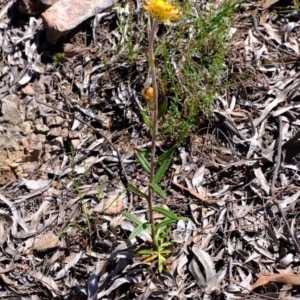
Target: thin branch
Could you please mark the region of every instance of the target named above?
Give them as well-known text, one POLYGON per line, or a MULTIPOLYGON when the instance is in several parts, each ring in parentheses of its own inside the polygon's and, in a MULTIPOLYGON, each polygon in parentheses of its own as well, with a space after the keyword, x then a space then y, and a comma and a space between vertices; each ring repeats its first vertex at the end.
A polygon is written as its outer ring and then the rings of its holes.
MULTIPOLYGON (((150 166, 151 166, 149 182, 152 183, 154 179, 155 175, 156 165, 156 145, 157 129, 158 107, 158 92, 156 74, 155 64, 154 49, 154 44, 155 36, 158 25, 158 21, 154 20, 151 28, 149 32, 149 61, 151 73, 152 81, 153 94, 154 98, 153 100, 152 121, 151 135, 152 135, 151 145, 151 149, 150 166)), ((148 188, 148 196, 149 220, 151 228, 151 232, 153 247, 155 248, 157 247, 156 242, 156 232, 154 219, 153 206, 153 191, 149 185, 148 188)))

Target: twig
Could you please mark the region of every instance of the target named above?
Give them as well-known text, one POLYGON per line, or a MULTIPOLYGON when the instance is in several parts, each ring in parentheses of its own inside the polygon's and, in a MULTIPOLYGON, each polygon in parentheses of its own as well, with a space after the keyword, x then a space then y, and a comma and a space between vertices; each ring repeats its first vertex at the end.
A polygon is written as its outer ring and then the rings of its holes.
POLYGON ((291 237, 294 243, 295 248, 297 249, 298 253, 300 253, 300 246, 296 238, 293 234, 290 226, 278 201, 275 192, 275 185, 282 159, 282 118, 283 117, 279 116, 279 130, 278 143, 277 158, 271 184, 271 192, 272 200, 276 205, 287 227, 291 237))

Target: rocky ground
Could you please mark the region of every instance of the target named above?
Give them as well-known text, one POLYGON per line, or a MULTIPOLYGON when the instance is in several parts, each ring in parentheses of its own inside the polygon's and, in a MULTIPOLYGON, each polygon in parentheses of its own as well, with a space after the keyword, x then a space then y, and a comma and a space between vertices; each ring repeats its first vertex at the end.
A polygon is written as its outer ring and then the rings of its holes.
MULTIPOLYGON (((300 159, 299 42, 300 16, 296 1, 274 1, 257 2, 244 0, 235 16, 233 50, 227 60, 226 76, 234 82, 213 102, 213 114, 191 133, 190 138, 180 145, 163 185, 167 193, 167 200, 163 204, 175 213, 190 219, 175 226, 171 234, 175 242, 165 271, 159 274, 154 263, 145 263, 134 251, 148 238, 143 236, 136 240, 127 240, 134 227, 120 212, 127 210, 144 219, 147 211, 146 203, 126 190, 128 181, 143 189, 146 179, 133 154, 132 145, 141 146, 149 142, 146 128, 141 121, 140 111, 144 104, 141 95, 148 69, 145 50, 134 64, 128 60, 128 53, 118 21, 128 16, 126 1, 110 6, 77 26, 54 43, 40 14, 28 16, 12 1, 2 1, 0 5, 0 221, 0 299, 296 299, 300 298, 300 245, 298 227, 300 188, 300 159)), ((136 14, 140 13, 142 2, 136 1, 131 3, 136 14)), ((158 147, 165 149, 163 140, 158 147)))

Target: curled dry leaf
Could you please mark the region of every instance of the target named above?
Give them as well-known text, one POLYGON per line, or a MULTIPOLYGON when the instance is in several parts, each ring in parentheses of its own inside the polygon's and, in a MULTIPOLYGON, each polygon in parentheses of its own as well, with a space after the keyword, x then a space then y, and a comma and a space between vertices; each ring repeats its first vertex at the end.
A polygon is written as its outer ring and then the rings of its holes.
POLYGON ((293 285, 297 285, 296 286, 300 285, 300 274, 296 274, 289 272, 285 272, 287 273, 262 275, 256 282, 252 287, 252 290, 256 289, 256 288, 267 284, 271 282, 275 282, 293 285))
POLYGON ((37 190, 42 189, 48 186, 51 182, 51 180, 45 180, 41 179, 35 180, 29 180, 23 179, 24 183, 28 190, 37 190))
POLYGON ((29 275, 39 282, 50 291, 53 297, 56 297, 61 294, 58 286, 55 282, 51 277, 46 276, 40 272, 32 271, 30 269, 29 274, 29 275))
POLYGON ((194 255, 190 265, 189 268, 195 279, 200 288, 205 288, 207 287, 212 290, 214 287, 210 286, 210 282, 212 278, 216 275, 215 265, 213 260, 211 256, 205 251, 201 250, 198 246, 194 245, 192 248, 192 251, 194 255), (198 262, 202 265, 203 269, 199 268, 198 262))
POLYGON ((182 185, 178 183, 175 180, 171 182, 181 189, 182 189, 188 192, 192 195, 200 200, 205 202, 208 203, 216 203, 218 204, 223 201, 221 200, 211 199, 207 198, 203 195, 199 193, 195 190, 191 188, 190 189, 185 187, 182 185))

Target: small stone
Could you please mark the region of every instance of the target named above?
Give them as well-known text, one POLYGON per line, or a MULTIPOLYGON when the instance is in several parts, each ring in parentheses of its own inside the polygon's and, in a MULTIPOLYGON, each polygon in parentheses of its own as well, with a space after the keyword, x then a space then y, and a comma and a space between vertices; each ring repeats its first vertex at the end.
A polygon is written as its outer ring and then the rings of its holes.
POLYGON ((18 164, 16 164, 13 166, 11 167, 14 168, 14 172, 16 176, 16 178, 23 178, 21 179, 28 177, 28 174, 25 173, 22 165, 18 164))
POLYGON ((81 137, 79 136, 81 136, 79 131, 69 131, 68 134, 69 138, 72 139, 77 139, 81 137))
POLYGON ((60 137, 56 137, 54 141, 56 143, 60 145, 61 147, 62 149, 63 147, 63 143, 64 145, 63 138, 62 136, 58 136, 60 137))
POLYGON ((23 122, 21 125, 19 125, 22 130, 22 133, 26 135, 30 133, 32 133, 33 129, 32 128, 32 123, 28 121, 23 122))
POLYGON ((34 120, 34 124, 35 126, 39 125, 43 125, 44 124, 43 119, 44 118, 37 118, 34 120))
POLYGON ((54 140, 51 144, 46 144, 45 147, 45 151, 51 154, 58 153, 62 152, 63 148, 62 144, 58 141, 54 140))
POLYGON ((22 92, 26 95, 31 96, 35 95, 35 91, 33 87, 29 84, 27 85, 23 88, 22 87, 22 92))
POLYGON ((61 132, 61 137, 65 137, 64 138, 68 137, 69 133, 69 132, 68 128, 63 128, 61 132))
POLYGON ((58 116, 50 116, 46 118, 46 122, 47 126, 51 127, 54 126, 61 126, 64 122, 65 121, 62 117, 58 116))
POLYGON ((25 141, 23 143, 24 148, 26 148, 28 152, 29 153, 31 153, 33 151, 39 151, 43 150, 44 144, 45 144, 46 136, 42 134, 33 134, 35 133, 31 134, 29 138, 25 141))
POLYGON ((46 32, 46 36, 49 42, 54 44, 63 36, 71 30, 75 28, 84 21, 98 13, 113 6, 113 0, 59 0, 42 14, 44 25, 46 32))
POLYGON ((10 123, 14 125, 20 124, 23 120, 24 116, 23 117, 21 113, 17 106, 17 102, 19 101, 18 97, 15 95, 10 95, 0 100, 2 101, 1 107, 1 114, 3 115, 0 119, 0 123, 3 122, 10 123))
POLYGON ((38 133, 45 133, 49 132, 50 128, 49 130, 49 127, 44 124, 39 124, 35 125, 35 132, 38 133))
POLYGON ((38 161, 34 161, 36 162, 28 162, 24 163, 21 165, 23 170, 27 170, 26 171, 27 174, 31 174, 36 173, 39 167, 39 165, 38 161))
POLYGON ((61 128, 59 127, 53 127, 55 128, 51 128, 51 129, 48 133, 47 135, 51 137, 57 137, 61 135, 61 128))

